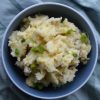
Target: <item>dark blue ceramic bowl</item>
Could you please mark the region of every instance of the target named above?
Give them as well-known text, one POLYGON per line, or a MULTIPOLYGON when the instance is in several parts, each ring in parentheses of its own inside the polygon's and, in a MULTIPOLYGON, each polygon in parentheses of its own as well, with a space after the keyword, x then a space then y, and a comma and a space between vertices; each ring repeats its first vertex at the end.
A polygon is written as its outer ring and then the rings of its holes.
POLYGON ((35 97, 45 99, 55 99, 64 97, 69 95, 73 93, 82 87, 88 80, 94 70, 97 61, 98 53, 98 47, 95 36, 94 35, 94 31, 91 25, 90 21, 85 18, 79 12, 72 8, 68 6, 62 4, 54 3, 45 3, 43 4, 39 4, 33 5, 27 8, 22 11, 17 15, 16 16, 11 22, 7 28, 5 33, 4 35, 2 47, 2 59, 4 67, 5 70, 7 74, 13 83, 21 90, 25 93, 33 97, 35 97), (45 89, 41 91, 28 87, 25 83, 25 78, 24 76, 18 68, 14 66, 15 61, 14 58, 11 57, 10 52, 8 45, 8 37, 11 35, 12 31, 16 29, 23 18, 27 16, 36 14, 37 13, 41 13, 46 14, 50 16, 59 17, 65 17, 69 19, 69 21, 73 22, 77 26, 83 31, 86 32, 89 37, 92 47, 92 49, 89 55, 90 60, 88 62, 85 66, 79 66, 78 71, 74 80, 70 83, 56 89, 55 89, 51 87, 45 88, 45 89))

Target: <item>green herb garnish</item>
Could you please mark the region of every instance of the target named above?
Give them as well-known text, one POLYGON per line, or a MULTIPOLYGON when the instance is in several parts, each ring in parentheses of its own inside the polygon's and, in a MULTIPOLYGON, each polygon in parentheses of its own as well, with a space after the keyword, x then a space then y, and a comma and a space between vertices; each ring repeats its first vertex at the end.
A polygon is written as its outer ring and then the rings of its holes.
POLYGON ((25 41, 25 39, 22 39, 21 42, 24 43, 25 41))
POLYGON ((32 47, 31 51, 32 49, 32 52, 38 52, 38 48, 36 47, 32 47))
POLYGON ((36 64, 31 64, 31 66, 30 66, 33 71, 36 66, 36 64))
POLYGON ((38 51, 41 53, 42 53, 46 50, 45 49, 43 45, 39 45, 38 47, 38 51))
POLYGON ((15 52, 16 53, 14 54, 19 55, 19 51, 16 47, 15 52))
POLYGON ((33 87, 37 89, 42 90, 43 88, 43 84, 39 83, 33 83, 33 87))
POLYGON ((34 52, 36 52, 43 53, 45 50, 44 46, 40 44, 39 46, 35 47, 34 46, 31 50, 34 52))
POLYGON ((78 53, 73 52, 72 55, 75 57, 79 56, 76 54, 78 53))
POLYGON ((36 83, 33 83, 33 88, 36 88, 36 83))
POLYGON ((89 43, 88 36, 87 38, 86 34, 82 33, 81 36, 80 40, 84 43, 87 44, 89 43))
POLYGON ((64 34, 69 35, 72 33, 77 31, 76 30, 70 29, 64 34))
POLYGON ((43 88, 43 85, 41 84, 37 84, 37 88, 40 90, 44 89, 43 88))

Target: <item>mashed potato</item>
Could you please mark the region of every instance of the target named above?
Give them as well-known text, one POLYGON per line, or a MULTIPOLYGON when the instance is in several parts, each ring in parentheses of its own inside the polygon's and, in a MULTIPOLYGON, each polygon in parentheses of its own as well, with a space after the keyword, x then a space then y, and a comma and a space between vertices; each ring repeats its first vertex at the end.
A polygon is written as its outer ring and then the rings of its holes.
POLYGON ((75 74, 77 70, 77 67, 81 61, 83 64, 87 63, 88 59, 88 57, 87 57, 91 49, 90 41, 89 40, 85 33, 83 33, 72 23, 67 20, 67 18, 66 17, 63 21, 62 18, 63 17, 57 18, 52 17, 50 18, 46 15, 35 15, 34 18, 30 16, 24 19, 22 25, 19 30, 14 31, 9 38, 9 44, 8 44, 11 49, 11 54, 12 56, 17 58, 16 63, 16 65, 22 69, 24 73, 27 76, 26 81, 26 85, 40 89, 43 89, 41 88, 46 87, 51 84, 56 87, 60 86, 69 82, 73 81, 75 74))

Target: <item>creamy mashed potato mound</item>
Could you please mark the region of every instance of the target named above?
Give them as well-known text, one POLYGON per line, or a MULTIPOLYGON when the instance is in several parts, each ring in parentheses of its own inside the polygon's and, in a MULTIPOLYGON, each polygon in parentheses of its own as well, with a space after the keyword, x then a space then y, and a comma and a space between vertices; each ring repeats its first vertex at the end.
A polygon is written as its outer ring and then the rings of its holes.
POLYGON ((11 55, 17 59, 16 61, 16 65, 21 68, 27 78, 26 79, 26 83, 28 86, 36 88, 41 89, 44 87, 46 87, 51 84, 52 86, 57 87, 65 84, 69 82, 73 81, 76 71, 78 70, 77 67, 79 64, 80 63, 86 64, 89 59, 88 57, 87 57, 91 49, 90 41, 89 40, 86 34, 80 31, 73 23, 69 22, 67 18, 63 19, 61 18, 63 17, 57 18, 52 17, 50 18, 46 15, 35 15, 34 17, 30 17, 24 18, 24 19, 21 24, 20 29, 18 30, 13 31, 10 37, 9 36, 9 41, 8 45, 11 49, 11 55))

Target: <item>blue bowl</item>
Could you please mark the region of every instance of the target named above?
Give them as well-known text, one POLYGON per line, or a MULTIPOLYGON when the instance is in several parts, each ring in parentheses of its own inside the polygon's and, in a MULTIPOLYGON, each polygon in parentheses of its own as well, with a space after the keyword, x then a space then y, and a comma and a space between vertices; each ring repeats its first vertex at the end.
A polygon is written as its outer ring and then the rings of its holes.
POLYGON ((25 93, 33 97, 35 97, 43 99, 55 99, 64 97, 69 95, 73 93, 79 89, 86 83, 93 72, 97 61, 98 53, 98 47, 94 33, 93 27, 92 26, 89 20, 88 20, 77 11, 74 9, 68 6, 62 4, 56 3, 46 3, 42 4, 39 4, 33 5, 27 8, 22 11, 17 15, 16 16, 11 22, 8 26, 4 35, 2 46, 2 59, 4 67, 5 70, 7 74, 11 80, 15 85, 16 86, 25 93), (79 27, 82 31, 86 32, 89 37, 92 47, 92 49, 89 55, 90 60, 88 62, 85 66, 80 66, 79 64, 78 73, 77 71, 76 76, 74 79, 71 83, 67 84, 56 89, 55 89, 51 87, 46 88, 41 91, 28 87, 25 83, 25 78, 23 74, 21 72, 19 68, 15 67, 15 59, 11 57, 10 52, 8 45, 8 38, 11 34, 18 26, 20 22, 21 22, 23 18, 27 16, 37 14, 35 13, 40 13, 50 15, 48 16, 60 17, 64 17, 68 18, 68 20, 74 23, 75 23, 75 25, 79 27))

